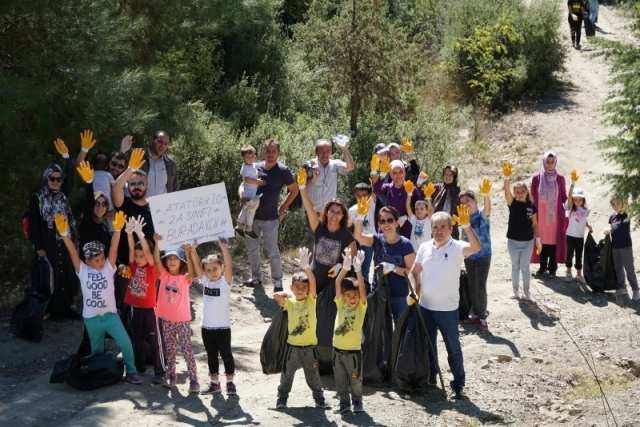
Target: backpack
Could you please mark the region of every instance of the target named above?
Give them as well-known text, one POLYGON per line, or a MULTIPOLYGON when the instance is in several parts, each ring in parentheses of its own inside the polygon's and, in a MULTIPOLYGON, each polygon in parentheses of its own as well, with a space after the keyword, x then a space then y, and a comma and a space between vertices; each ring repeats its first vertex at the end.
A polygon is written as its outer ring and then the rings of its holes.
MULTIPOLYGON (((30 235, 29 226, 29 207, 27 207, 27 208, 23 213, 21 218, 19 227, 25 238, 29 239, 30 235)), ((35 193, 38 198, 39 205, 39 209, 41 212, 42 206, 42 199, 40 195, 41 194, 35 193)))

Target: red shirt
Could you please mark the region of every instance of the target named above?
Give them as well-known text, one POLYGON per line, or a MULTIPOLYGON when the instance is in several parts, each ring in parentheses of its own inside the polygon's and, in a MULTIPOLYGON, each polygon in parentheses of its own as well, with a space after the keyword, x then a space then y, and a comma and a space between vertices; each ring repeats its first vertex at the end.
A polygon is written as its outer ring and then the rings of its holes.
POLYGON ((135 262, 131 262, 130 267, 132 274, 123 303, 140 308, 154 308, 156 304, 156 289, 157 269, 148 265, 140 268, 135 262))

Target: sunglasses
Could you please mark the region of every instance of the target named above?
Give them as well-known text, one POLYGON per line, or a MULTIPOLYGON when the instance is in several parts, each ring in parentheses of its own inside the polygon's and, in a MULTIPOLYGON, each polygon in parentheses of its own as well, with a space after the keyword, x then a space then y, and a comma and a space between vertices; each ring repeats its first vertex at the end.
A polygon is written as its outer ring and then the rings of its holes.
POLYGON ((390 218, 379 218, 378 223, 381 224, 391 224, 396 220, 392 217, 390 218))
POLYGON ((178 289, 170 286, 166 286, 165 289, 168 292, 178 293, 178 289))
POLYGON ((143 181, 138 181, 136 182, 130 182, 128 183, 129 187, 143 187, 147 184, 143 181))
POLYGON ((111 166, 120 170, 124 169, 125 168, 125 164, 123 164, 113 161, 111 161, 110 164, 111 166))
POLYGON ((63 181, 63 177, 59 177, 49 176, 48 179, 51 182, 61 182, 63 181))
POLYGON ((108 203, 107 202, 103 202, 97 201, 94 203, 94 207, 107 207, 108 205, 108 203))

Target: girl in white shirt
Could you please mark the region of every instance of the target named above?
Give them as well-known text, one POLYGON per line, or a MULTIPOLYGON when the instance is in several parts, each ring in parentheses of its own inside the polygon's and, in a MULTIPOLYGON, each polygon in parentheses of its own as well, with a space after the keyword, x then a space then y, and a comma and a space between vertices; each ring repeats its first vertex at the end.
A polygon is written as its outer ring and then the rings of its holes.
POLYGON ((576 281, 583 284, 587 284, 582 274, 582 266, 585 228, 588 228, 590 233, 593 231, 587 220, 590 211, 586 203, 585 192, 579 188, 574 188, 573 181, 570 186, 566 208, 568 212, 568 223, 566 232, 567 252, 567 256, 565 265, 567 269, 565 279, 566 283, 573 281, 572 270, 572 260, 575 253, 576 281))

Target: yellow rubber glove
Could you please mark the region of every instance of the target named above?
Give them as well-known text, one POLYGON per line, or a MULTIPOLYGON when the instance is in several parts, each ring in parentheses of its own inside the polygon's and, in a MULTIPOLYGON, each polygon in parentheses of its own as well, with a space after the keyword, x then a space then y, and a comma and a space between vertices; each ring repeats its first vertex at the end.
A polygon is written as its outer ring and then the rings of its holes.
POLYGON ((369 199, 365 197, 363 197, 357 201, 357 206, 356 211, 359 219, 364 219, 364 218, 369 212, 369 199))
POLYGON ((59 213, 59 214, 56 215, 55 219, 55 223, 56 229, 59 235, 64 237, 69 235, 68 234, 68 225, 67 221, 63 215, 59 213))
POLYGON ((467 228, 470 224, 470 217, 469 208, 465 205, 459 205, 457 208, 457 223, 463 228, 467 228))
POLYGON ((420 172, 416 183, 418 187, 421 187, 424 182, 428 180, 429 176, 424 172, 420 172))
POLYGON ((296 179, 297 184, 300 190, 304 189, 306 188, 307 178, 307 173, 305 169, 304 168, 300 168, 297 172, 296 179))
POLYGON ((401 147, 404 153, 409 154, 413 153, 414 149, 414 148, 413 144, 411 140, 407 138, 403 138, 401 147))
POLYGON ((129 162, 129 167, 135 170, 140 169, 141 166, 145 163, 144 156, 144 152, 141 148, 137 148, 132 151, 131 156, 129 162))
POLYGON ((380 167, 380 157, 378 154, 374 154, 371 159, 370 164, 372 174, 377 174, 378 171, 380 167))
POLYGON ((416 294, 412 293, 408 295, 407 294, 406 301, 408 306, 411 306, 415 304, 419 299, 419 298, 416 294))
POLYGON ((505 179, 510 179, 514 172, 513 165, 511 162, 503 162, 502 165, 502 169, 503 175, 505 179))
POLYGON ((84 161, 82 162, 81 162, 77 169, 77 171, 83 181, 88 184, 92 183, 94 178, 94 172, 91 168, 90 164, 88 162, 84 161))
POLYGON ((572 169, 570 172, 570 178, 572 182, 573 183, 577 182, 579 178, 579 176, 576 169, 572 169))
POLYGON ((113 227, 115 231, 120 231, 125 226, 126 216, 123 211, 117 211, 115 215, 114 219, 112 222, 113 227))
POLYGON ((436 189, 435 188, 435 184, 434 186, 433 182, 429 182, 425 187, 424 186, 423 193, 426 199, 430 199, 431 197, 434 193, 436 189))
POLYGON ((415 186, 412 181, 408 180, 404 182, 404 188, 407 194, 412 194, 415 188, 415 186))
POLYGON ((385 157, 382 161, 380 167, 380 171, 381 177, 385 177, 389 172, 391 168, 390 165, 390 159, 387 157, 385 157))
POLYGON ((93 132, 90 130, 84 130, 86 131, 80 133, 81 145, 81 150, 85 152, 87 152, 95 145, 96 141, 93 137, 93 132))
POLYGON ((69 151, 66 145, 62 139, 58 138, 54 141, 55 148, 62 157, 66 159, 69 158, 69 151))
POLYGON ((479 194, 483 196, 487 196, 491 193, 490 192, 492 186, 492 181, 488 178, 484 178, 482 183, 479 187, 479 194))

